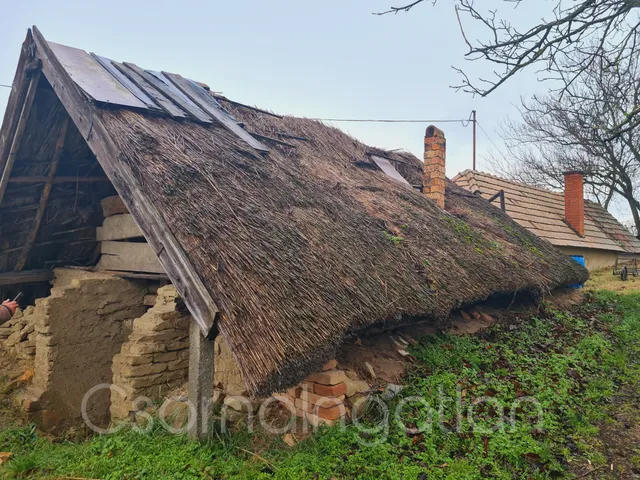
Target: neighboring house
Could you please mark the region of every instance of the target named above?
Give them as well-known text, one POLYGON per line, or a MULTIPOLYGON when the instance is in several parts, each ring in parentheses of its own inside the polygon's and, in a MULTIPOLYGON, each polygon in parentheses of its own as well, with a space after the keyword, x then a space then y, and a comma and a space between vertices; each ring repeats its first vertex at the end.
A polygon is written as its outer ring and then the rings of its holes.
MULTIPOLYGON (((454 183, 488 200, 504 191, 504 204, 507 214, 521 225, 542 238, 547 240, 568 255, 583 255, 589 271, 613 266, 619 256, 640 253, 640 241, 635 237, 605 209, 597 203, 584 199, 583 180, 581 172, 566 172, 565 177, 565 191, 561 193, 525 185, 482 172, 465 170, 452 179, 454 183)), ((500 206, 500 198, 496 197, 493 201, 495 205, 500 206)))
POLYGON ((48 41, 34 27, 24 44, 0 136, 0 272, 36 272, 59 265, 89 266, 97 264, 95 227, 103 223, 101 200, 118 194, 205 336, 222 335, 237 361, 250 392, 265 395, 294 385, 332 359, 347 336, 372 325, 417 318, 446 321, 451 311, 498 294, 541 293, 587 279, 587 271, 485 201, 450 183, 444 176, 445 136, 433 126, 426 130, 424 162, 409 154, 372 149, 339 130, 310 119, 281 116, 216 96, 201 84, 172 73, 145 70, 131 63, 121 63, 48 41))

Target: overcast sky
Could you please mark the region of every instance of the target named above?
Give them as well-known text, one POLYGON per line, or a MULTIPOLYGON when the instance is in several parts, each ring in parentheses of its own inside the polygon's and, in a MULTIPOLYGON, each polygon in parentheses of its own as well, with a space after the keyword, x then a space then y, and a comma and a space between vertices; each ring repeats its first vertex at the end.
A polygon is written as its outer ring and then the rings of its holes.
MULTIPOLYGON (((430 0, 406 14, 376 16, 371 13, 405 1, 400 0, 326 0, 319 2, 284 0, 250 0, 197 2, 193 0, 143 2, 116 0, 101 2, 69 0, 62 2, 0 0, 0 84, 11 84, 21 45, 28 27, 35 24, 48 40, 84 49, 120 61, 130 61, 145 68, 178 73, 203 82, 232 99, 285 114, 322 118, 393 119, 467 119, 472 109, 477 109, 479 123, 501 150, 503 145, 495 129, 509 115, 517 118, 518 99, 549 88, 536 80, 534 71, 522 73, 488 98, 476 98, 449 88, 461 79, 451 66, 463 67, 475 77, 490 74, 489 65, 464 61, 465 47, 451 0, 442 0, 433 7, 430 0)), ((426 124, 335 123, 339 127, 368 144, 392 149, 405 148, 421 157, 426 124)), ((438 124, 448 138, 448 176, 471 167, 472 129, 459 124, 438 124)), ((524 2, 515 10, 499 0, 483 0, 483 8, 499 6, 512 21, 525 27, 548 13, 552 3, 538 0, 524 2)), ((490 169, 483 157, 496 148, 481 129, 478 133, 478 169, 490 169)), ((478 24, 463 17, 468 38, 484 35, 478 24)), ((0 114, 4 113, 9 89, 0 87, 0 114)))

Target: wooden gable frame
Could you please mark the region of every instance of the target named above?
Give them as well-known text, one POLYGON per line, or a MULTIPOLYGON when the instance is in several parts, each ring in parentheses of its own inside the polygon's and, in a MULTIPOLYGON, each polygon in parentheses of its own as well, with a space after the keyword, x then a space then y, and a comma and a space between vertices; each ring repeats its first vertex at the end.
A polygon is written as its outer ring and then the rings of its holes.
POLYGON ((123 157, 95 112, 97 108, 79 88, 63 67, 38 29, 34 26, 28 33, 23 46, 0 136, 0 171, 4 170, 18 122, 26 97, 31 75, 39 69, 51 86, 77 128, 92 151, 157 256, 164 269, 183 299, 193 318, 205 336, 212 337, 216 332, 215 326, 218 309, 184 250, 159 212, 144 195, 131 169, 123 162, 113 161, 123 157))

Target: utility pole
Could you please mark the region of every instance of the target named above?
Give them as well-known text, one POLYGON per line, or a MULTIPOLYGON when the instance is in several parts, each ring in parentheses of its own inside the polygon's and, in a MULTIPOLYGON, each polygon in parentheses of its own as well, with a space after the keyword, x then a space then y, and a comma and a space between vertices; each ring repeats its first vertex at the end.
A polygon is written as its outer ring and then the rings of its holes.
POLYGON ((476 130, 477 126, 477 121, 476 110, 472 111, 473 133, 473 171, 477 170, 476 169, 476 144, 477 134, 476 130))

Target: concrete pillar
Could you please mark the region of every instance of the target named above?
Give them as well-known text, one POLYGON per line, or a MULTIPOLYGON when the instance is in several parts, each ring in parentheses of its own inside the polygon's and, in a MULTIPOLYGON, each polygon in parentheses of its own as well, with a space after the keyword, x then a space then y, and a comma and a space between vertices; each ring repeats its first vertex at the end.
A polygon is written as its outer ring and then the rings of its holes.
POLYGON ((188 393, 191 406, 191 414, 195 414, 195 422, 191 417, 187 436, 193 440, 205 440, 208 435, 209 423, 211 419, 214 382, 214 367, 215 339, 209 339, 205 337, 196 322, 192 321, 190 327, 189 364, 189 372, 188 393))

